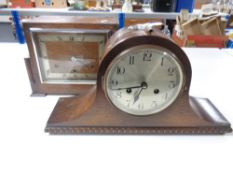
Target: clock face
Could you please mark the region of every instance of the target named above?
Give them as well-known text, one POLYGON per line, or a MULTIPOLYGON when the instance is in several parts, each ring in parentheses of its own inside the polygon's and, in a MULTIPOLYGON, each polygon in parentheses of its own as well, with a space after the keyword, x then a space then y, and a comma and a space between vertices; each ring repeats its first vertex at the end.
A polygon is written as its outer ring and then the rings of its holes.
POLYGON ((157 113, 167 108, 176 100, 182 89, 184 82, 182 67, 175 55, 163 48, 151 45, 144 45, 142 46, 138 46, 128 49, 117 56, 108 67, 104 78, 105 92, 108 99, 115 107, 127 113, 140 116, 148 115, 157 113))
POLYGON ((99 60, 103 52, 106 39, 106 33, 103 34, 99 33, 94 33, 70 32, 53 32, 42 31, 36 32, 34 39, 36 48, 36 55, 39 72, 42 83, 56 83, 61 84, 65 83, 88 84, 94 84, 96 80, 98 67, 99 65, 99 60))

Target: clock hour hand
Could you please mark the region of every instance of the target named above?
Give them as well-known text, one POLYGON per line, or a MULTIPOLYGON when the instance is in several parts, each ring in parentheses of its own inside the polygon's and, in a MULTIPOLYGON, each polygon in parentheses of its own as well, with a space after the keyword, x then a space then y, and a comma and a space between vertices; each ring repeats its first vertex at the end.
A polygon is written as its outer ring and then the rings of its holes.
POLYGON ((147 89, 148 86, 146 82, 142 82, 141 86, 142 86, 140 90, 139 89, 139 93, 138 90, 134 95, 134 102, 135 104, 138 100, 141 93, 143 89, 147 89), (138 93, 137 94, 137 92, 138 92, 138 93))
POLYGON ((139 92, 137 91, 137 92, 135 92, 135 94, 134 94, 134 102, 133 102, 135 104, 139 98, 139 97, 143 89, 142 87, 139 92), (138 93, 137 93, 138 92, 138 93))
POLYGON ((71 62, 76 63, 83 65, 87 65, 94 62, 96 61, 93 59, 86 59, 88 58, 85 59, 81 57, 80 58, 78 57, 72 57, 70 58, 71 62))

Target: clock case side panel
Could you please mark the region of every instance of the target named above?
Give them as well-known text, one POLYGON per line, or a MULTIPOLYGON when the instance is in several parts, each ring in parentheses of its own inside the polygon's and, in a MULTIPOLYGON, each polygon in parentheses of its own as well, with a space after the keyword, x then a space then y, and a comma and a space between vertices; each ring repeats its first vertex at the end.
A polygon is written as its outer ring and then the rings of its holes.
POLYGON ((45 95, 74 95, 86 92, 90 88, 94 85, 76 84, 45 84, 41 83, 40 77, 40 73, 38 67, 34 50, 33 41, 30 31, 31 28, 52 29, 64 29, 73 30, 77 29, 90 30, 104 30, 108 31, 106 34, 106 40, 114 33, 116 28, 117 24, 115 25, 109 24, 111 25, 105 24, 106 25, 96 24, 88 25, 76 23, 69 21, 69 23, 53 23, 51 24, 47 22, 39 21, 30 20, 23 23, 23 27, 27 43, 30 56, 30 58, 26 58, 25 61, 26 66, 28 73, 29 78, 31 85, 32 91, 32 95, 38 96, 45 95))

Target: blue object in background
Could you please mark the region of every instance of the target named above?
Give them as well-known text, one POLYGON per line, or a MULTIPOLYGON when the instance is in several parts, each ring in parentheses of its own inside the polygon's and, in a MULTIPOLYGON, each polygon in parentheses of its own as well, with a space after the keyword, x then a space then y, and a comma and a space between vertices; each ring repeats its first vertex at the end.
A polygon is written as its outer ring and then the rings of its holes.
POLYGON ((47 6, 51 6, 52 3, 51 0, 44 0, 45 5, 47 6))
MULTIPOLYGON (((233 49, 233 40, 231 39, 229 39, 226 44, 227 49, 228 48, 233 49)), ((225 30, 225 34, 228 34, 233 33, 233 29, 231 28, 226 28, 225 30)))
POLYGON ((176 12, 180 12, 180 10, 185 9, 187 9, 190 13, 193 12, 194 4, 195 0, 177 0, 176 12))
POLYGON ((12 11, 11 13, 12 15, 15 27, 15 29, 16 35, 20 44, 24 44, 25 42, 25 41, 22 29, 20 23, 19 16, 17 11, 12 11))
POLYGON ((119 29, 123 28, 125 23, 125 13, 119 13, 118 15, 119 25, 119 29))
POLYGON ((233 40, 229 39, 227 43, 227 48, 231 48, 232 50, 233 46, 233 40))

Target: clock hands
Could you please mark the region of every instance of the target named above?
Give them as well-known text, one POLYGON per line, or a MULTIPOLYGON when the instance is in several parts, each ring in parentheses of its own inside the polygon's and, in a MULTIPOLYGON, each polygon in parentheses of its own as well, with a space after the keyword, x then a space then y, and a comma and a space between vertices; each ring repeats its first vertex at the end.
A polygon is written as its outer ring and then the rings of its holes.
POLYGON ((118 90, 131 89, 142 88, 142 85, 139 86, 127 87, 126 87, 114 89, 110 89, 113 90, 118 90))
POLYGON ((140 86, 125 87, 123 88, 111 89, 114 90, 122 90, 126 89, 128 91, 126 92, 131 92, 131 88, 132 89, 140 88, 140 90, 135 92, 134 95, 134 102, 135 104, 138 100, 141 93, 143 89, 147 89, 148 87, 147 83, 146 82, 142 82, 140 86))
POLYGON ((139 92, 137 91, 137 92, 135 92, 135 94, 134 94, 134 101, 133 104, 135 104, 139 98, 139 96, 140 96, 141 92, 142 92, 143 88, 141 88, 139 92), (138 92, 138 93, 137 93, 138 92))
POLYGON ((140 95, 143 89, 147 89, 148 87, 148 86, 146 82, 142 82, 141 87, 141 88, 137 94, 137 92, 133 95, 135 95, 134 98, 134 105, 138 100, 140 95))
POLYGON ((85 58, 85 59, 81 57, 80 58, 78 57, 71 56, 73 57, 70 58, 71 62, 76 63, 83 65, 87 65, 92 63, 95 62, 95 59, 91 59, 85 58))
POLYGON ((124 87, 122 88, 110 89, 113 90, 121 90, 128 89, 126 90, 131 89, 141 88, 146 89, 147 87, 147 83, 146 82, 142 82, 140 86, 124 87))

